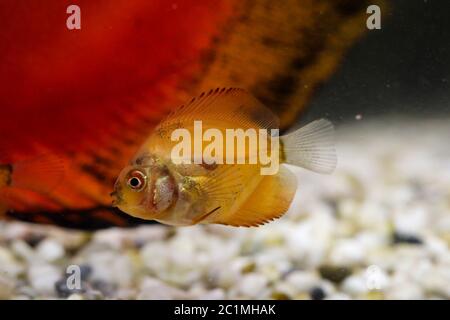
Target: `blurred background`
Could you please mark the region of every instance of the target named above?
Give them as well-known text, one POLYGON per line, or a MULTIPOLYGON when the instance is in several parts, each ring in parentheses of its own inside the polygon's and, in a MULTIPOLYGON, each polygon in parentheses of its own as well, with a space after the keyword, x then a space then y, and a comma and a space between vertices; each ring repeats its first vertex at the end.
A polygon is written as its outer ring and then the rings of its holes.
POLYGON ((436 117, 449 115, 449 77, 450 72, 449 37, 450 23, 446 16, 449 4, 438 1, 405 1, 399 0, 390 2, 390 11, 383 15, 382 29, 370 31, 350 49, 344 61, 328 82, 317 92, 311 102, 307 118, 312 119, 325 113, 335 121, 352 121, 357 114, 373 117, 399 115, 397 116, 436 117))
POLYGON ((195 1, 49 1, 45 3, 5 0, 0 2, 0 111, 0 164, 13 163, 45 154, 57 154, 67 163, 63 181, 49 193, 39 190, 42 174, 35 177, 33 190, 0 190, 0 209, 3 215, 0 225, 0 299, 450 299, 450 146, 449 106, 450 52, 449 3, 437 0, 389 1, 331 0, 195 1), (110 208, 110 195, 116 176, 159 121, 169 110, 203 91, 224 86, 244 87, 279 115, 284 130, 324 117, 336 124, 338 167, 332 175, 324 176, 293 168, 300 184, 289 213, 278 220, 258 228, 234 228, 219 226, 169 227, 136 219, 110 208), (76 3, 81 9, 81 30, 66 29, 66 7, 76 3), (367 9, 372 3, 381 6, 381 30, 366 30, 367 9), (75 266, 81 276, 79 289, 68 289, 68 266, 75 266))

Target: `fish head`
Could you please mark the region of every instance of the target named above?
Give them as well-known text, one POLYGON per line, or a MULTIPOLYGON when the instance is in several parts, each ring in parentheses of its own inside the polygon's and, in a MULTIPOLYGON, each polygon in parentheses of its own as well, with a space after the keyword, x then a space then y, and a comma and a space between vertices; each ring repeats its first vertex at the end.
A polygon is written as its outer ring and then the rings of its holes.
POLYGON ((122 211, 132 216, 148 220, 156 219, 164 214, 176 201, 176 181, 165 166, 158 164, 151 164, 149 165, 132 165, 127 167, 122 170, 115 184, 114 191, 111 195, 113 198, 113 206, 117 207, 122 211))

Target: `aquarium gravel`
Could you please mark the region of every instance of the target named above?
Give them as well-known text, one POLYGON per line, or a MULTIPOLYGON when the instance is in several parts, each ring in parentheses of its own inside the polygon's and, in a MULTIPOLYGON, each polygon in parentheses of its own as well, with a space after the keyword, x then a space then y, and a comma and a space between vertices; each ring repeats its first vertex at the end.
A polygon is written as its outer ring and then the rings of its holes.
POLYGON ((450 299, 450 128, 447 120, 400 120, 391 118, 385 121, 355 121, 352 125, 344 124, 338 128, 338 167, 333 175, 323 176, 298 169, 299 189, 289 212, 279 220, 258 228, 236 228, 213 225, 176 228, 156 224, 132 229, 110 229, 91 233, 13 222, 0 222, 0 299, 285 299, 450 299), (70 266, 79 268, 81 280, 79 288, 68 288, 67 279, 72 275, 70 266))

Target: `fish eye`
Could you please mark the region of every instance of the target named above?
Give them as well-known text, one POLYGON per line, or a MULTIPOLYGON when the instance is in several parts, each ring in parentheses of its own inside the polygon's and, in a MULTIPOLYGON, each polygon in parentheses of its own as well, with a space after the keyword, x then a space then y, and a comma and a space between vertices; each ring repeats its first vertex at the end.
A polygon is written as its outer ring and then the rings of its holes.
POLYGON ((145 186, 146 182, 146 178, 144 174, 140 171, 136 170, 130 173, 127 182, 128 186, 132 189, 136 191, 138 191, 142 190, 145 186))

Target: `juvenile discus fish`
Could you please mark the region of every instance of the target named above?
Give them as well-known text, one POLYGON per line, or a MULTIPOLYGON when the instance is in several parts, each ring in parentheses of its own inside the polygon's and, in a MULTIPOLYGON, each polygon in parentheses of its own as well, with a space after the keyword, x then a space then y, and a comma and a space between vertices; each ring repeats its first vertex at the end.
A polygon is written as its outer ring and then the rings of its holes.
POLYGON ((114 206, 135 217, 177 226, 214 223, 235 226, 257 226, 282 216, 288 209, 297 188, 296 178, 284 163, 298 166, 320 173, 331 173, 337 164, 333 141, 334 128, 330 122, 323 119, 317 120, 289 134, 278 136, 278 118, 244 89, 226 88, 212 90, 197 97, 172 112, 156 128, 126 168, 121 171, 112 194, 114 206))

